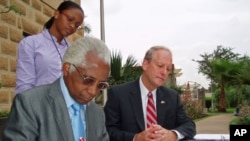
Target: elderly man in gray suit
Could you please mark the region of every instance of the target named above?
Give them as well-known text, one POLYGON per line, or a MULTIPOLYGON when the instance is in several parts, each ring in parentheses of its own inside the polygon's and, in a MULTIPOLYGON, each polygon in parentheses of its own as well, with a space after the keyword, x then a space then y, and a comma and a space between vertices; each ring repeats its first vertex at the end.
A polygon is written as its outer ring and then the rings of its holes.
POLYGON ((62 68, 63 76, 59 78, 53 83, 33 88, 22 93, 16 95, 15 99, 14 99, 9 118, 3 133, 2 141, 109 141, 109 137, 105 125, 105 118, 103 110, 91 100, 103 89, 108 87, 107 79, 110 72, 110 52, 105 44, 101 40, 91 37, 85 37, 79 39, 75 42, 72 45, 66 52, 63 58, 63 64, 62 68), (73 123, 77 121, 73 117, 75 113, 71 105, 76 105, 80 108, 79 121, 75 126, 82 125, 78 127, 72 127, 73 123))

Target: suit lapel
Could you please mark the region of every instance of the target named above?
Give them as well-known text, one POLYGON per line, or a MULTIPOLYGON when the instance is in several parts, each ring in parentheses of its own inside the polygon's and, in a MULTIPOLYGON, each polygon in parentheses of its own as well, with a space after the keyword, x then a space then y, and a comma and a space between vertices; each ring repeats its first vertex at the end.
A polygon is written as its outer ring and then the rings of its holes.
POLYGON ((48 100, 53 113, 52 113, 54 117, 60 133, 64 140, 64 141, 68 141, 74 139, 73 135, 72 126, 71 128, 71 123, 67 108, 62 92, 60 86, 60 79, 59 79, 52 85, 50 93, 48 96, 48 100))
POLYGON ((144 130, 145 128, 144 119, 142 106, 141 95, 139 87, 139 81, 135 81, 134 85, 135 87, 131 89, 130 98, 130 100, 133 110, 136 120, 137 121, 139 126, 142 129, 140 130, 144 130))
POLYGON ((163 90, 162 92, 160 88, 158 88, 156 93, 157 99, 157 103, 156 101, 157 107, 157 112, 158 124, 163 125, 164 121, 164 118, 166 117, 165 113, 166 115, 167 98, 166 95, 168 94, 164 94, 163 90))

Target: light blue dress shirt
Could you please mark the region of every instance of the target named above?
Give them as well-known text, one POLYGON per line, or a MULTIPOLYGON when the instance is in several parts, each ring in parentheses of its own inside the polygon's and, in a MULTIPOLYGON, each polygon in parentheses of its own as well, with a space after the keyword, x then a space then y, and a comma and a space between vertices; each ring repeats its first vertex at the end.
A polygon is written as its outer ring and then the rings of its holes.
MULTIPOLYGON (((75 102, 76 103, 72 97, 70 95, 66 86, 64 82, 63 77, 61 77, 60 80, 61 89, 63 93, 64 98, 67 106, 70 118, 71 119, 72 119, 72 115, 74 112, 71 107, 71 104, 72 106, 75 102)), ((85 130, 84 133, 85 133, 84 138, 86 138, 86 124, 85 117, 86 109, 86 105, 81 105, 80 110, 80 112, 82 120, 83 126, 85 130)))

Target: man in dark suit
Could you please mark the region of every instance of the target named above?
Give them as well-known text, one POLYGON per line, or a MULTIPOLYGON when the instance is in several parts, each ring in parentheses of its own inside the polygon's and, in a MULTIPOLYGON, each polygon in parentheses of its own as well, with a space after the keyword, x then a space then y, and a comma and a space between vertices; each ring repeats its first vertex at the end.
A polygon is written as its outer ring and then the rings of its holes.
POLYGON ((142 65, 143 72, 140 78, 134 81, 123 84, 110 88, 108 92, 108 99, 104 109, 106 117, 106 126, 110 137, 110 141, 172 141, 188 139, 192 139, 196 133, 196 128, 194 123, 187 115, 184 109, 179 96, 177 92, 173 90, 163 86, 168 76, 172 69, 172 54, 170 50, 163 46, 154 46, 146 52, 142 65), (153 96, 152 104, 146 103, 150 99, 148 95, 149 91, 153 96), (149 113, 147 109, 148 105, 153 105, 152 107, 149 113), (153 119, 153 124, 150 120, 153 119), (151 113, 157 113, 155 115, 151 113))
POLYGON ((101 92, 99 91, 108 87, 107 79, 110 71, 110 53, 106 45, 101 40, 91 37, 85 37, 79 39, 70 46, 66 52, 63 59, 63 66, 62 68, 63 76, 59 78, 51 84, 36 87, 16 95, 11 110, 9 118, 3 133, 2 141, 86 141, 109 141, 109 137, 105 125, 105 118, 103 110, 91 100, 101 92), (78 118, 79 123, 75 126, 83 125, 79 127, 72 126, 75 121, 74 118, 75 115, 79 115, 78 118), (78 105, 80 111, 76 112, 73 105, 78 105))

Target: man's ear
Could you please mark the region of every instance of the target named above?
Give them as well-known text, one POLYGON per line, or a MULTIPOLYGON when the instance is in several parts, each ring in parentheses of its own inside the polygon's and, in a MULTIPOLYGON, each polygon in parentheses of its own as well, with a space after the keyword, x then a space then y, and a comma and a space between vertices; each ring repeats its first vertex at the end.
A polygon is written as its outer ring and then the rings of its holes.
POLYGON ((148 60, 144 59, 142 63, 142 69, 145 70, 147 69, 149 62, 148 60))
POLYGON ((71 65, 71 64, 66 62, 64 63, 63 64, 62 68, 63 76, 65 76, 69 75, 70 71, 69 73, 71 65))

